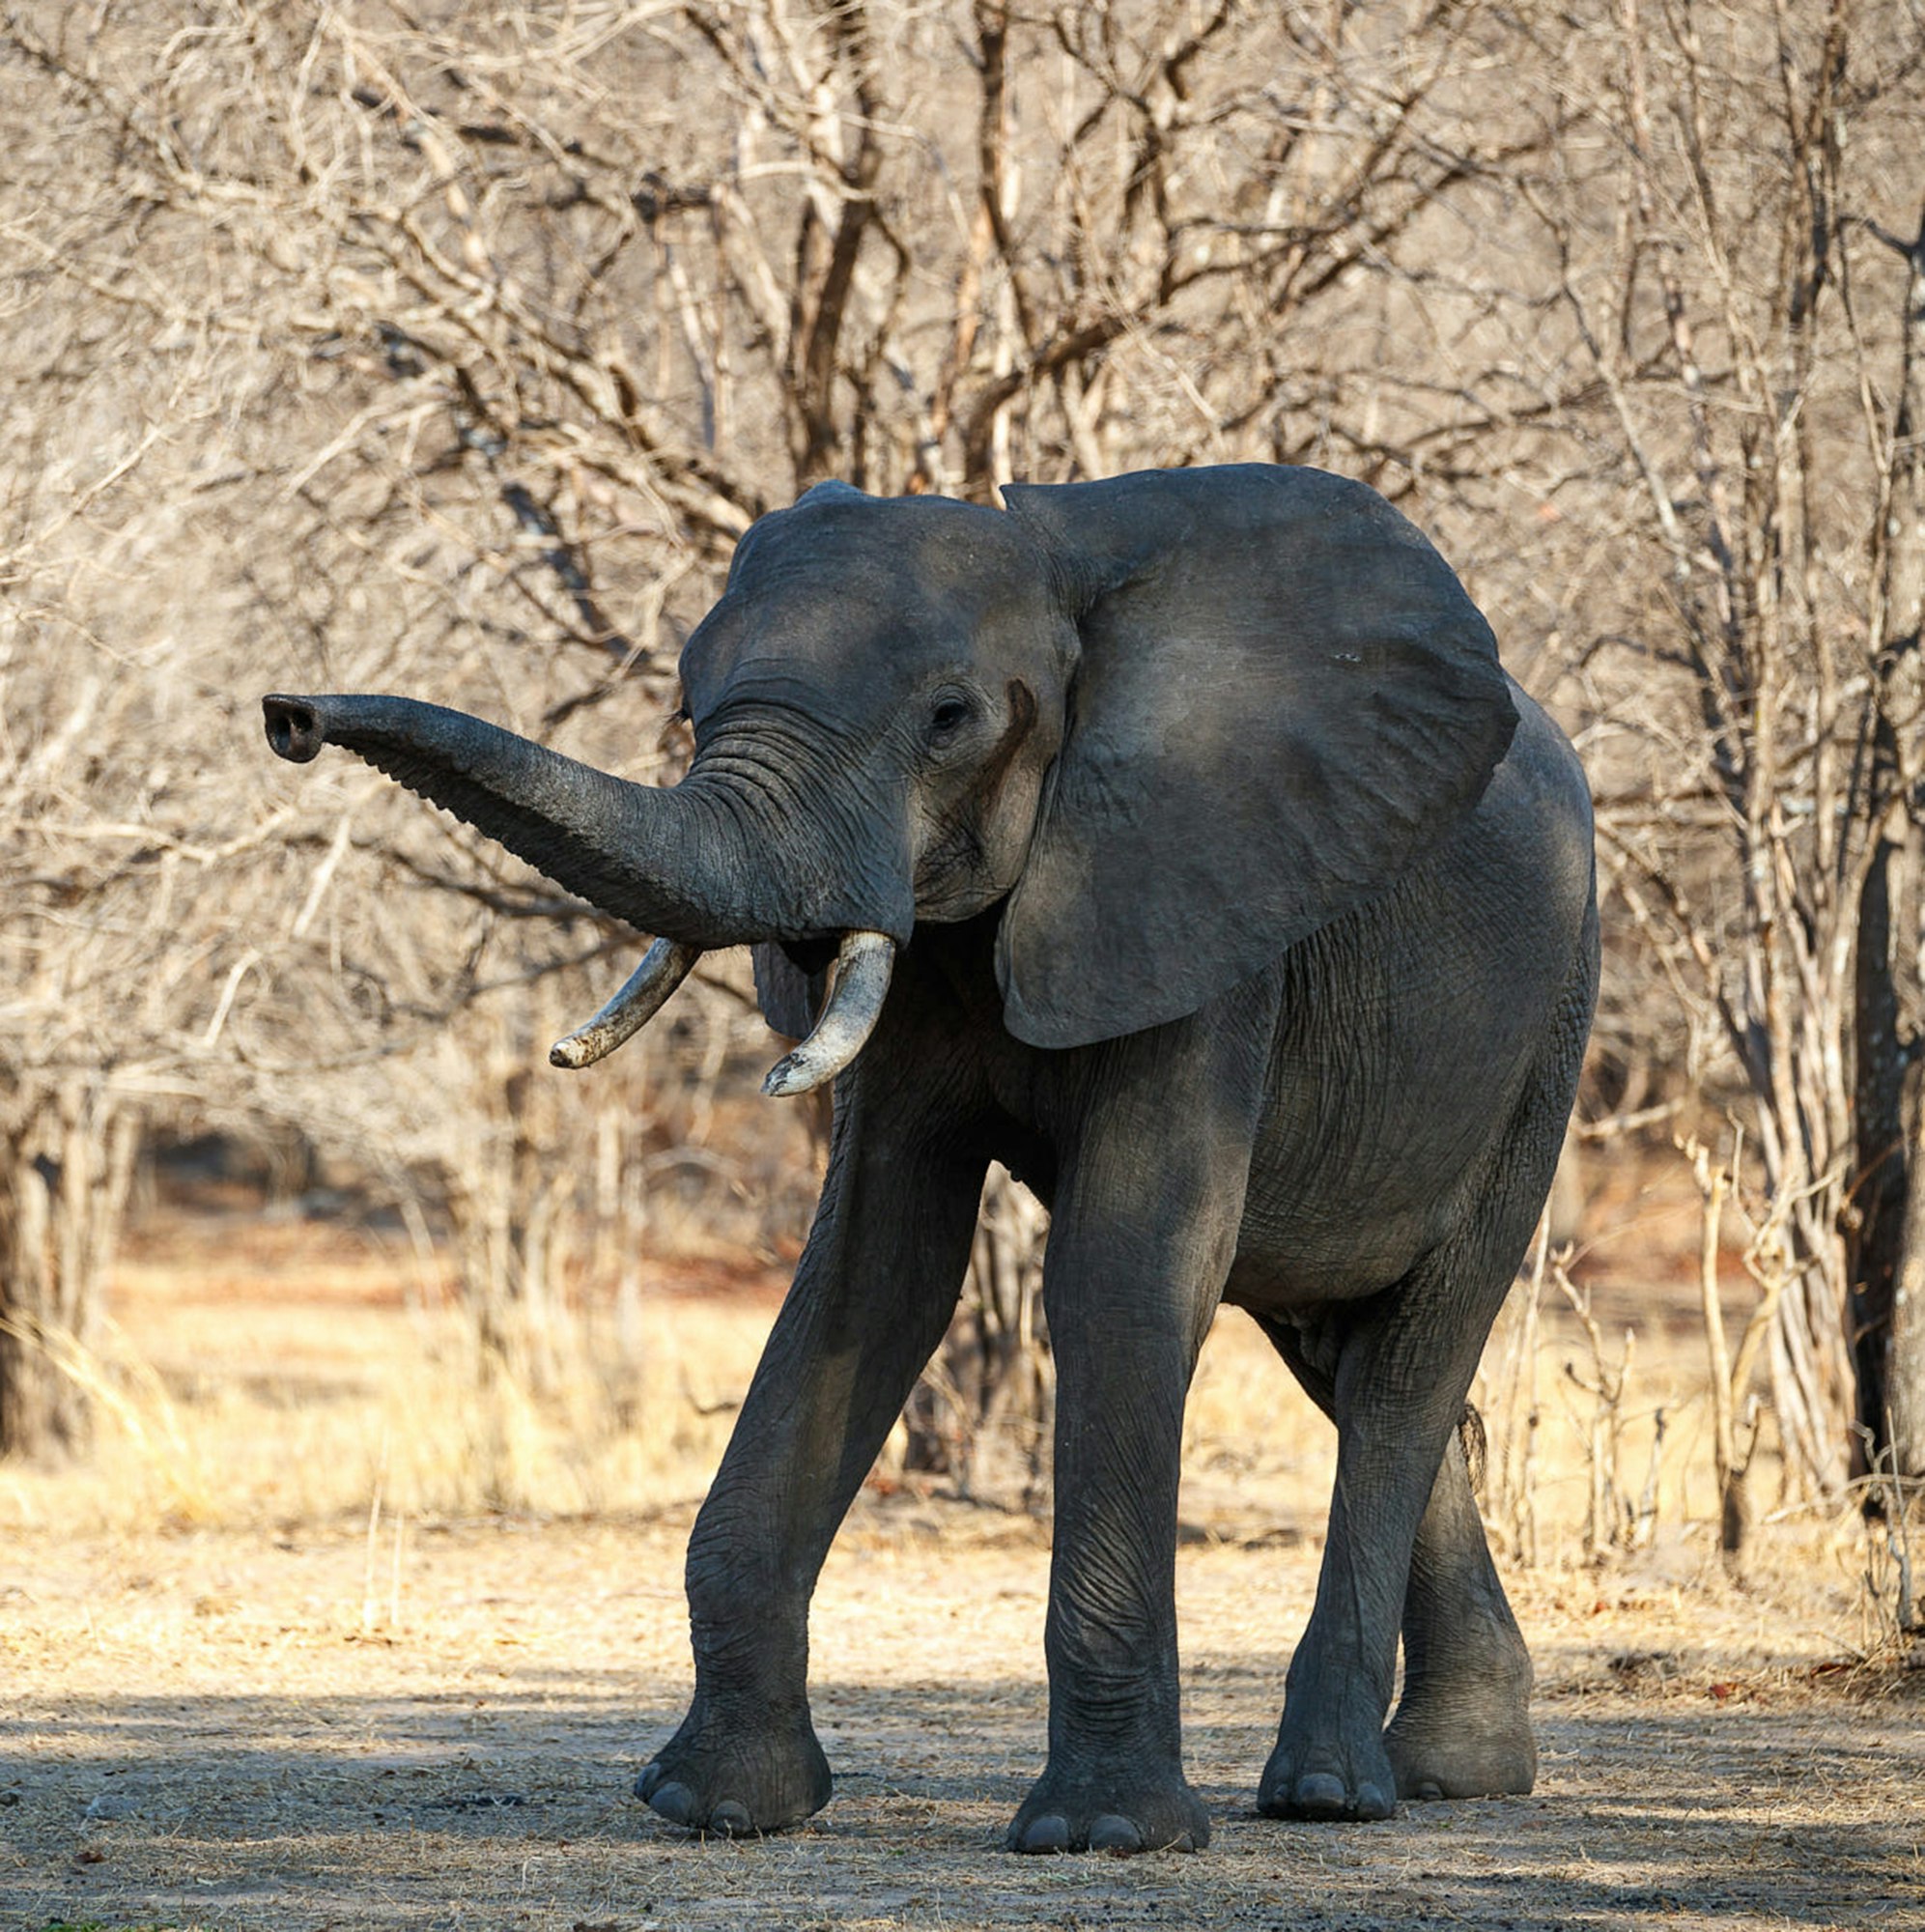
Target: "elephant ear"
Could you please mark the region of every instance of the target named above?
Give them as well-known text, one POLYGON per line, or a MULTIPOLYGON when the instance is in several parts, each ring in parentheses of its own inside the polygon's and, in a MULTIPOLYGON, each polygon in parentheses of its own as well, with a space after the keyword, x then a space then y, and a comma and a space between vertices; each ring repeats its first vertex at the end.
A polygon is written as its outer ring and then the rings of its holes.
POLYGON ((1316 469, 1256 465, 1133 474, 1096 483, 1005 488, 1006 505, 1048 554, 1083 636, 1064 747, 1052 770, 1025 870, 1005 911, 996 956, 1009 1031, 1032 1045, 1082 1045, 1179 1018, 1255 974, 1296 942, 1386 890, 1474 807, 1507 749, 1517 719, 1489 627, 1430 543, 1373 490, 1316 469))

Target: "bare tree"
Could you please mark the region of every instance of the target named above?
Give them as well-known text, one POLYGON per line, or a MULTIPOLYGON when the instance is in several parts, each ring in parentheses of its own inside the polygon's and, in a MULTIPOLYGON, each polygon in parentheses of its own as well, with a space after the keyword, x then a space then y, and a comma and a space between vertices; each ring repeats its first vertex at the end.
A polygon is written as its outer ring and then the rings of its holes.
MULTIPOLYGON (((637 1234, 641 1183, 681 1136, 738 1179, 751 1160, 709 1144, 713 1078, 747 1039, 746 980, 698 988, 676 1050, 700 1077, 686 1110, 616 1062, 587 1102, 539 1066, 542 1028, 603 990, 628 936, 346 770, 308 777, 297 802, 253 750, 250 706, 262 684, 413 686, 637 777, 674 776, 673 659, 752 518, 822 477, 989 498, 999 484, 1219 459, 1315 462, 1357 473, 1405 503, 1460 565, 1523 676, 1579 720, 1601 784, 1615 983, 1603 1019, 1626 1110, 1653 1059, 1748 1090, 1784 1280, 1769 1356, 1783 1431, 1816 1482, 1845 1476, 1848 1413, 1908 1463, 1922 1413, 1903 1219, 1918 1174, 1901 1108, 1914 978, 1921 275, 1911 156, 1920 22, 1903 0, 1758 7, 1180 0, 1014 9, 1005 0, 721 0, 615 13, 430 5, 131 7, 92 14, 28 0, 0 26, 10 159, 0 200, 10 333, 0 397, 21 464, 5 498, 16 627, 1 647, 10 977, 0 1053, 14 1077, 0 1200, 7 1243, 99 1277, 133 1106, 298 1118, 447 1218, 477 1306, 507 1335, 637 1234), (85 1203, 95 1234, 53 1232, 85 1203)), ((83 1323, 86 1293, 10 1262, 14 1328, 83 1323)))
POLYGON ((1774 1405, 1792 1461, 1822 1490, 1838 1486, 1854 1458, 1848 1417, 1862 1423, 1861 1445, 1885 1441, 1882 1370, 1908 1174, 1899 1100, 1910 1045, 1900 1027, 1901 981, 1916 978, 1893 927, 1898 861, 1915 837, 1918 617, 1906 592, 1925 533, 1899 509, 1915 483, 1915 334, 1876 226, 1911 156, 1922 31, 1915 12, 1872 4, 1739 11, 1622 1, 1564 47, 1599 76, 1584 116, 1595 139, 1560 147, 1549 170, 1519 183, 1551 258, 1549 285, 1569 337, 1533 332, 1537 350, 1591 381, 1589 401, 1556 416, 1584 454, 1580 497, 1607 522, 1610 566, 1649 594, 1598 593, 1588 671, 1617 741, 1602 748, 1601 851, 1617 902, 1680 992, 1713 1024, 1750 1089, 1780 1285, 1769 1352, 1774 1405))
POLYGON ((4 486, 7 625, 0 637, 0 885, 8 898, 0 1020, 0 1449, 40 1454, 84 1440, 87 1410, 74 1354, 87 1349, 141 1122, 158 1113, 236 1129, 278 1120, 356 1155, 400 1189, 417 1173, 397 1117, 382 1124, 368 1061, 436 1035, 462 1005, 608 947, 599 923, 578 917, 515 958, 541 909, 578 914, 508 868, 465 865, 444 835, 391 815, 378 785, 351 781, 317 820, 263 784, 255 700, 270 660, 301 640, 351 680, 400 676, 417 650, 452 679, 475 674, 474 633, 521 598, 518 578, 563 573, 490 530, 488 583, 475 584, 476 547, 436 539, 432 508, 382 432, 409 430, 410 403, 371 414, 366 375, 315 317, 297 221, 301 184, 269 115, 239 111, 273 98, 272 44, 250 44, 246 20, 209 33, 194 59, 161 59, 160 44, 180 23, 161 9, 93 34, 64 9, 7 23, 9 171, 0 197, 8 329, 0 400, 11 445, 29 454, 4 486), (334 889, 357 866, 380 874, 371 901, 334 889))
MULTIPOLYGON (((115 1218, 113 1122, 128 1095, 235 1118, 281 1108, 446 1208, 480 1306, 549 1293, 557 1230, 582 1211, 553 1177, 607 1169, 552 1151, 600 1129, 596 1109, 548 1110, 532 1028, 502 1017, 546 974, 583 986, 620 939, 479 847, 334 774, 290 797, 248 758, 248 705, 262 682, 406 683, 473 704, 631 774, 672 774, 672 656, 749 522, 819 477, 987 496, 997 482, 1236 455, 1340 462, 1407 494, 1430 462, 1447 497, 1474 509, 1485 411, 1426 376, 1409 293, 1465 215, 1452 201, 1543 143, 1543 119, 1505 128, 1468 111, 1477 76, 1518 34, 1499 9, 1417 0, 1390 12, 1170 0, 1024 14, 996 0, 914 8, 884 0, 738 0, 610 17, 453 7, 276 8, 241 0, 211 16, 161 4, 94 16, 47 3, 13 10, 0 47, 19 89, 3 206, 16 346, 6 393, 35 471, 10 504, 44 639, 7 662, 9 716, 33 720, 27 755, 5 767, 16 823, 34 828, 15 984, 38 989, 8 1036, 16 1065, 42 1055, 66 1153, 15 1136, 8 1171, 115 1218), (163 760, 123 764, 121 805, 73 781, 101 740, 171 745, 163 760), (124 944, 77 972, 79 930, 124 944), (96 673, 106 709, 62 712, 96 673)), ((615 1166, 654 1159, 645 1128, 615 1166)))

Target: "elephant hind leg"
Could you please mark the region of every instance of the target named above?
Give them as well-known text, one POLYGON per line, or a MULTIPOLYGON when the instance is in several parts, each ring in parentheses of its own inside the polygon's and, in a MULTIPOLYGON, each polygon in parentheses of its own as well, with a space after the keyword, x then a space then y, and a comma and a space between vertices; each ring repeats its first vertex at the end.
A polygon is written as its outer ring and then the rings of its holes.
MULTIPOLYGON (((1527 1793, 1532 1788, 1537 1760, 1527 1709, 1534 1674, 1525 1644, 1491 1559, 1475 1497, 1469 1448, 1483 1434, 1475 1411, 1469 1409, 1448 1444, 1415 1539, 1401 1622, 1404 1665, 1402 1691, 1384 1739, 1401 1798, 1431 1799, 1527 1793)), ((1333 1376, 1319 1368, 1300 1332, 1287 1323, 1258 1317, 1260 1325, 1301 1384, 1327 1415, 1334 1406, 1333 1376)))
MULTIPOLYGON (((1534 1675, 1529 1655, 1489 1553, 1469 1473, 1465 1436, 1480 1424, 1467 1407, 1458 1428, 1452 1432, 1414 1537, 1400 1623, 1405 1671, 1398 1709, 1383 1737, 1399 1798, 1420 1800, 1526 1793, 1533 1787, 1537 1759, 1527 1707, 1534 1675)), ((1335 1361, 1329 1334, 1306 1335, 1288 1321, 1258 1316, 1258 1322, 1305 1390, 1327 1415, 1335 1412, 1335 1361)))
POLYGON ((1490 1556, 1466 1463, 1463 1431, 1458 1432, 1446 1449, 1413 1548, 1401 1621, 1404 1667, 1401 1696, 1384 1739, 1402 1799, 1441 1799, 1527 1793, 1534 1784, 1537 1757, 1527 1710, 1533 1676, 1529 1655, 1490 1556))
MULTIPOLYGON (((1445 1450, 1413 1547, 1401 1625, 1404 1665, 1401 1696, 1384 1738, 1401 1798, 1427 1799, 1522 1794, 1533 1789, 1538 1760, 1527 1710, 1534 1676, 1529 1655, 1491 1558, 1476 1498, 1467 1451, 1482 1459, 1483 1425, 1466 1409, 1474 1429, 1455 1432, 1445 1450)), ((1483 1252, 1487 1270, 1489 1314, 1494 1318, 1554 1180, 1597 991, 1597 931, 1594 906, 1560 1009, 1555 1036, 1513 1124, 1485 1207, 1483 1252)))
POLYGON ((1528 1716, 1531 1664, 1489 1555, 1458 1427, 1478 1358, 1553 1180, 1595 997, 1598 950, 1593 911, 1542 1052, 1452 1234, 1374 1301, 1334 1311, 1306 1337, 1287 1322, 1262 1323, 1299 1378, 1339 1426, 1338 1478, 1316 1606, 1290 1667, 1280 1735, 1260 1787, 1260 1808, 1279 1816, 1385 1816, 1387 1784, 1400 1797, 1450 1797, 1529 1791, 1537 1770, 1528 1716), (1406 1659, 1403 1695, 1394 1721, 1378 1733, 1390 1704, 1399 1636, 1406 1659))

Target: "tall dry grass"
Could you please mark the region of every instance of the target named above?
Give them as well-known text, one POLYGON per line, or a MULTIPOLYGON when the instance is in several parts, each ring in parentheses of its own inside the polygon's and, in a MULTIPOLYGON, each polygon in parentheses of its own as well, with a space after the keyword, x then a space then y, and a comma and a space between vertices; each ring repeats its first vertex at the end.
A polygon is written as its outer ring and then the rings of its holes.
POLYGON ((545 1326, 540 1388, 483 1344, 470 1314, 441 1301, 403 1298, 378 1260, 355 1271, 331 1259, 317 1270, 318 1293, 280 1268, 250 1297, 217 1264, 199 1282, 173 1265, 124 1270, 118 1321, 105 1324, 93 1349, 54 1342, 54 1363, 97 1397, 98 1434, 88 1458, 63 1469, 0 1464, 0 1525, 105 1532, 156 1524, 286 1531, 358 1520, 375 1503, 386 1518, 462 1518, 490 1512, 580 1517, 674 1509, 698 1499, 721 1450, 770 1321, 768 1298, 729 1295, 703 1306, 681 1294, 644 1294, 606 1308, 554 1311, 545 1326))
MULTIPOLYGON (((539 1389, 480 1346, 474 1321, 412 1276, 403 1254, 328 1230, 241 1224, 201 1254, 175 1241, 145 1260, 139 1241, 120 1273, 117 1319, 89 1351, 58 1344, 57 1364, 95 1394, 99 1432, 90 1459, 63 1470, 0 1465, 0 1531, 96 1538, 165 1528, 366 1538, 365 1621, 381 1623, 409 1536, 419 1526, 497 1514, 580 1519, 688 1515, 705 1492, 776 1310, 780 1277, 668 1256, 637 1295, 552 1313, 539 1389)), ((1475 1392, 1489 1431, 1486 1504, 1493 1546, 1509 1570, 1609 1570, 1673 1588, 1726 1591, 1713 1411, 1703 1336, 1658 1307, 1628 1324, 1608 1319, 1609 1290, 1563 1292, 1542 1248, 1494 1330, 1475 1392)), ((1185 1540, 1316 1542, 1321 1536, 1334 1467, 1334 1435, 1246 1318, 1224 1310, 1205 1347, 1187 1407, 1182 1512, 1185 1540)), ((1745 1591, 1825 1631, 1841 1651, 1875 1656, 1903 1645, 1909 1550, 1902 1522, 1865 1526, 1855 1510, 1807 1506, 1761 1465, 1745 1591)), ((872 1486, 888 1492, 918 1483, 900 1474, 900 1442, 884 1455, 872 1486)))

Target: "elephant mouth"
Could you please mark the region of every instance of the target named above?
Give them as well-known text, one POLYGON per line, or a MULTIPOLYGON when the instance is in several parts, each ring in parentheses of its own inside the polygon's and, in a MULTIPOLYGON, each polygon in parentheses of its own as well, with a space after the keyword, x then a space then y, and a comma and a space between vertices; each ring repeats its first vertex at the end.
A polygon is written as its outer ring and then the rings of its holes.
MULTIPOLYGON (((773 1067, 762 1085, 765 1095, 783 1097, 807 1094, 833 1080, 860 1055, 880 1018, 891 980, 896 949, 894 941, 880 931, 858 929, 845 932, 836 948, 834 978, 821 1013, 808 1037, 773 1067)), ((551 1065, 567 1069, 585 1068, 612 1053, 654 1016, 702 957, 699 948, 663 939, 656 941, 632 977, 594 1017, 551 1048, 551 1065)))

